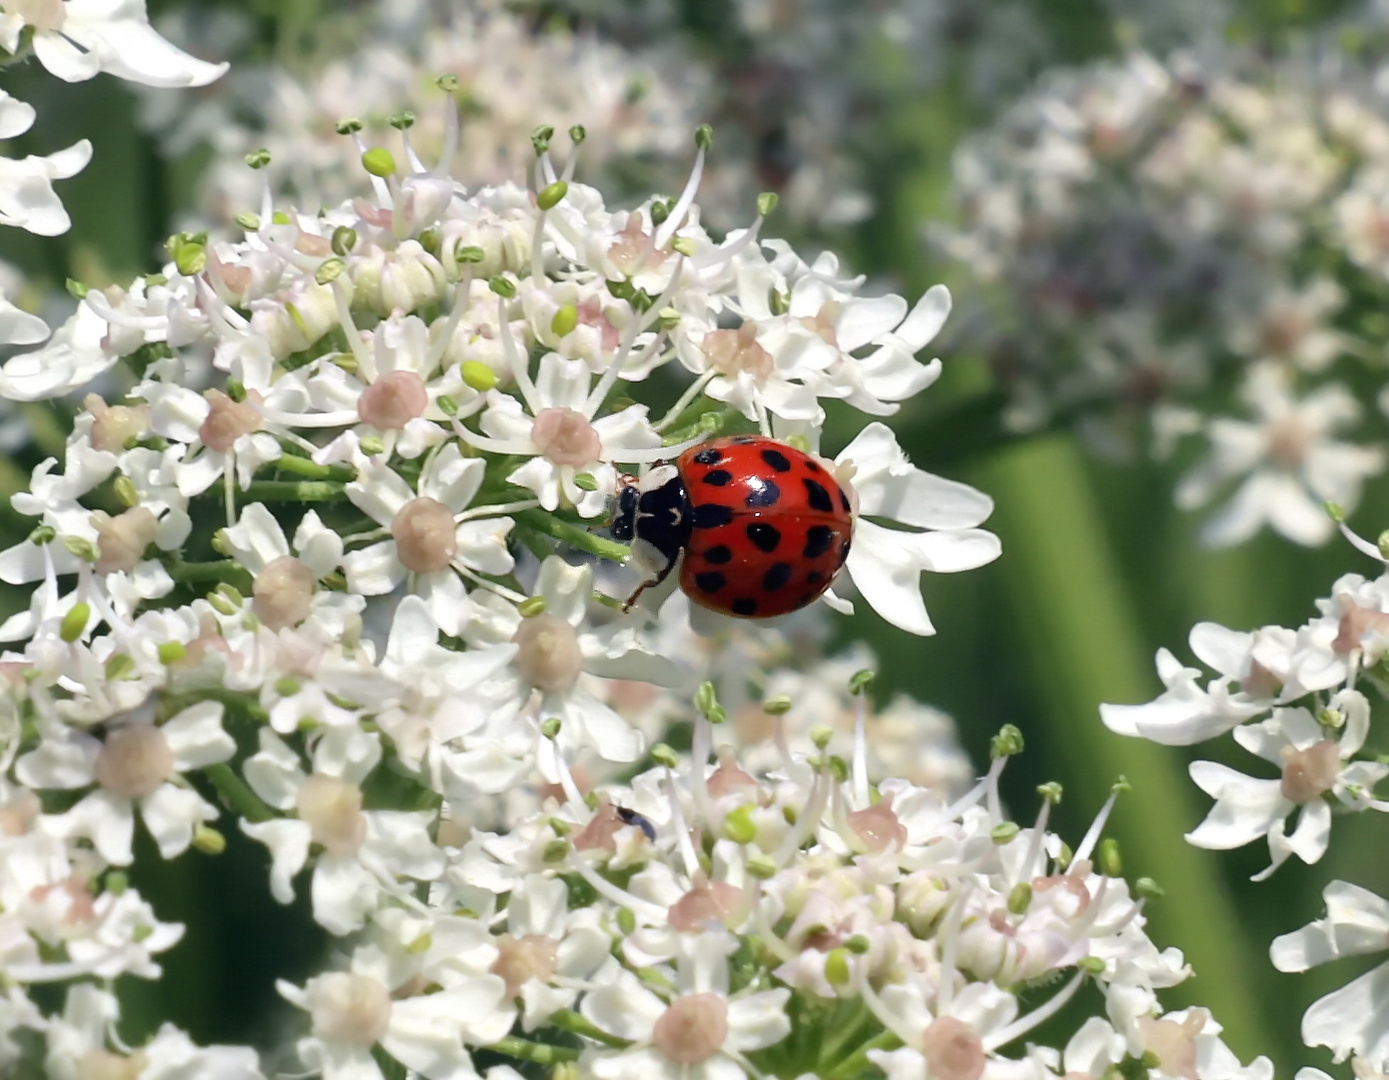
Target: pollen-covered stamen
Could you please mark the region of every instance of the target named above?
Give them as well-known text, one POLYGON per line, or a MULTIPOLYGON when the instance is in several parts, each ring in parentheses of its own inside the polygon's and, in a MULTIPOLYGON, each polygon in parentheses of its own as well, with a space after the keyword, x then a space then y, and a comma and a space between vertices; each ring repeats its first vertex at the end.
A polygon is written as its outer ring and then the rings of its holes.
POLYGON ((144 404, 132 406, 108 405, 95 394, 88 394, 83 402, 83 408, 93 417, 89 437, 93 449, 104 452, 118 453, 124 449, 127 443, 144 435, 148 429, 149 419, 149 406, 144 404))
POLYGON ((255 576, 253 584, 253 609, 256 615, 269 629, 277 631, 295 626, 304 621, 311 612, 315 581, 313 571, 300 560, 292 556, 281 556, 268 563, 255 576))
POLYGON ((986 1053, 981 1039, 970 1025, 954 1017, 942 1016, 934 1019, 926 1028, 921 1037, 921 1049, 927 1063, 929 1076, 934 1080, 977 1080, 983 1074, 986 1064, 986 1053))
POLYGON ((519 646, 515 662, 518 673, 526 683, 544 693, 562 693, 574 688, 583 669, 583 658, 575 628, 565 620, 551 613, 545 612, 522 620, 512 640, 519 646))
POLYGON ((403 429, 410 421, 422 417, 428 405, 428 393, 424 380, 415 371, 399 370, 385 373, 364 390, 358 401, 358 414, 362 421, 384 431, 403 429))
POLYGON ((362 811, 362 792, 358 787, 338 777, 315 772, 307 777, 296 795, 296 808, 299 818, 310 826, 312 840, 323 847, 328 854, 336 856, 353 856, 359 850, 366 837, 367 821, 362 811))
POLYGON ((1300 805, 1319 798, 1334 787, 1341 766, 1340 747, 1336 741, 1322 740, 1302 750, 1287 745, 1281 750, 1282 772, 1280 791, 1285 798, 1300 805))
POLYGON ((531 440, 541 455, 554 464, 562 466, 583 467, 601 459, 602 445, 600 436, 587 417, 572 408, 544 408, 537 413, 531 429, 531 440))
POLYGON ((702 872, 695 875, 692 888, 671 907, 668 920, 670 926, 682 932, 699 932, 709 928, 710 922, 729 927, 740 910, 743 894, 739 888, 722 881, 711 881, 702 872))
POLYGON ((240 402, 235 401, 220 390, 210 389, 203 394, 211 409, 199 429, 199 440, 211 450, 224 453, 231 451, 237 439, 260 430, 262 417, 259 407, 262 400, 261 395, 253 390, 247 392, 246 399, 240 402))
POLYGON ((130 572, 140 561, 149 545, 153 542, 158 531, 158 522, 155 516, 146 506, 135 506, 114 517, 102 511, 94 511, 89 519, 97 534, 98 558, 93 566, 97 573, 130 572))
POLYGON ((757 342, 757 323, 747 320, 737 329, 716 330, 706 334, 700 346, 711 368, 728 377, 734 378, 745 372, 759 385, 763 385, 774 370, 774 361, 770 353, 757 342))
POLYGON ((162 730, 151 724, 133 724, 113 729, 107 733, 96 760, 94 772, 96 781, 102 788, 119 797, 135 800, 150 795, 162 785, 174 771, 174 754, 162 730))
POLYGON ((525 983, 532 978, 547 984, 554 975, 558 964, 558 955, 556 942, 548 936, 531 934, 516 938, 504 933, 496 942, 499 956, 488 971, 505 979, 508 999, 516 997, 525 983))
POLYGON ((447 570, 457 553, 457 530, 452 511, 442 503, 429 497, 419 497, 408 502, 398 511, 392 521, 391 533, 396 545, 398 558, 408 571, 418 573, 435 573, 447 570))
POLYGON ((656 1050, 669 1061, 683 1065, 698 1065, 707 1061, 721 1049, 729 1031, 726 1002, 716 994, 700 993, 680 997, 673 1001, 654 1026, 652 1041, 656 1050))
POLYGON ((326 1040, 342 1042, 365 1047, 372 1046, 386 1034, 391 1019, 392 1003, 388 989, 377 979, 367 975, 349 972, 334 972, 319 977, 315 983, 311 1011, 314 1034, 326 1040))
POLYGON ((1161 1072, 1172 1077, 1180 1077, 1186 1080, 1198 1080, 1196 1037, 1203 1031, 1208 1017, 1205 1010, 1193 1009, 1183 1021, 1142 1017, 1137 1020, 1137 1028, 1146 1050, 1156 1058, 1161 1072))
POLYGON ((893 796, 889 794, 884 796, 878 804, 847 814, 847 824, 866 851, 877 854, 893 848, 899 851, 905 847, 908 837, 907 829, 903 826, 892 808, 893 796))

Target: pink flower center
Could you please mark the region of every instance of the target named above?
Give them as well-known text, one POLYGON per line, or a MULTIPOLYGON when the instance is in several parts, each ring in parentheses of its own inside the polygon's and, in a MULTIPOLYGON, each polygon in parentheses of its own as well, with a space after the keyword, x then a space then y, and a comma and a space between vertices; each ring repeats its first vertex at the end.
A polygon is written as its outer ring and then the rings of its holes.
POLYGON ((579 467, 600 461, 602 453, 602 443, 597 431, 583 414, 568 408, 547 408, 540 411, 533 422, 531 440, 543 456, 556 465, 579 467))
POLYGON ((199 429, 199 440, 210 449, 222 453, 230 451, 239 438, 259 430, 261 423, 259 405, 261 398, 255 391, 249 391, 245 401, 236 402, 220 390, 210 389, 204 395, 210 406, 209 412, 199 429))
POLYGON ((422 416, 428 404, 428 393, 423 379, 415 371, 401 370, 386 373, 366 388, 359 398, 358 413, 363 422, 383 431, 403 429, 409 421, 422 416))
POLYGON ((701 345, 710 366, 724 375, 733 376, 746 371, 759 385, 765 382, 774 369, 773 357, 756 341, 756 323, 746 322, 737 330, 719 330, 706 334, 701 345))
POLYGON ((523 620, 512 640, 520 646, 515 662, 522 678, 531 686, 545 693, 562 693, 574 687, 583 668, 583 659, 575 629, 565 620, 551 613, 543 613, 523 620))
POLYGON ((656 1050, 671 1062, 686 1065, 698 1065, 708 1060, 721 1049, 728 1034, 727 1004, 717 994, 701 993, 677 998, 655 1024, 652 1040, 656 1050))
POLYGON ((1180 1077, 1184 1080, 1198 1080, 1196 1036, 1204 1029, 1206 1016, 1202 1010, 1195 1010, 1180 1022, 1141 1016, 1137 1021, 1138 1031, 1146 1049, 1158 1059, 1160 1071, 1172 1077, 1180 1077))
POLYGON ((84 400, 83 405, 93 418, 89 437, 93 448, 99 451, 117 453, 124 449, 127 443, 143 435, 148 428, 149 406, 143 404, 134 406, 108 405, 95 394, 89 394, 84 400))
POLYGON ((1280 789, 1284 797, 1298 804, 1304 804, 1320 797, 1333 787, 1340 769, 1341 761, 1338 742, 1320 741, 1302 751, 1289 746, 1282 749, 1283 768, 1280 789))
POLYGON ((99 556, 94 568, 98 573, 129 572, 138 564, 147 548, 154 540, 158 530, 158 523, 154 514, 146 507, 136 505, 114 518, 100 510, 93 513, 90 520, 98 535, 97 544, 99 556))
POLYGON ((291 556, 282 556, 271 561, 255 577, 253 584, 253 610, 266 626, 276 631, 298 625, 310 614, 314 592, 314 574, 301 560, 291 556))
POLYGON ((150 795, 160 787, 174 770, 174 754, 162 730, 151 724, 134 724, 109 731, 98 754, 95 766, 95 779, 100 786, 118 797, 136 799, 150 795))
POLYGON ((497 941, 499 956, 489 970, 493 974, 501 976, 506 981, 508 998, 515 998, 523 985, 532 977, 545 984, 553 977, 558 962, 557 945, 549 936, 530 934, 517 938, 503 934, 497 941))
POLYGON ((892 797, 888 794, 878 804, 848 814, 848 824, 868 851, 874 853, 883 852, 893 845, 899 851, 906 846, 908 834, 906 828, 901 824, 892 808, 892 797))
POLYGON ((348 856, 356 854, 366 837, 367 822, 362 810, 362 794, 359 788, 337 777, 315 773, 306 778, 296 795, 296 808, 300 819, 310 825, 312 841, 319 844, 331 855, 348 856))
POLYGON ((408 570, 418 573, 436 573, 447 569, 457 553, 456 527, 452 511, 445 505, 431 498, 421 496, 405 504, 393 519, 391 529, 400 561, 408 570))
POLYGON ((742 896, 741 890, 725 882, 710 881, 701 874, 697 878, 691 890, 669 909, 668 917, 669 925, 682 932, 695 932, 705 929, 712 922, 725 926, 738 910, 742 896))
POLYGON ((322 976, 317 980, 311 1010, 314 1033, 324 1039, 366 1047, 373 1045, 387 1033, 392 1011, 392 1002, 387 988, 376 978, 358 973, 336 972, 322 976))
POLYGON ((927 1062, 929 1075, 935 1080, 978 1080, 985 1070, 986 1057, 982 1041, 969 1025, 953 1017, 945 1016, 934 1019, 922 1034, 922 1052, 927 1062))

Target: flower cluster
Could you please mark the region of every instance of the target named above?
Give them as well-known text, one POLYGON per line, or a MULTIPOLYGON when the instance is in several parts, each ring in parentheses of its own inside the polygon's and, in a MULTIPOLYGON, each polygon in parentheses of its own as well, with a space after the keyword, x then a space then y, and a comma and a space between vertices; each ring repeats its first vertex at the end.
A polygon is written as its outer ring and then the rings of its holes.
MULTIPOLYGON (((1254 878, 1263 881, 1291 857, 1315 864, 1328 850, 1334 812, 1389 811, 1389 804, 1374 789, 1389 773, 1389 764, 1366 749, 1374 705, 1385 692, 1382 662, 1389 647, 1389 571, 1374 579, 1347 573, 1333 584, 1330 596, 1317 601, 1318 614, 1296 630, 1269 625, 1247 633, 1204 622, 1192 628, 1189 647, 1211 676, 1200 668, 1186 667, 1167 649, 1158 651, 1157 668, 1166 690, 1150 704, 1101 706, 1102 719, 1111 730, 1169 745, 1190 745, 1230 733, 1239 746, 1273 766, 1278 775, 1249 775, 1217 762, 1196 761, 1189 767, 1192 780, 1216 801, 1205 820, 1186 837, 1195 846, 1225 850, 1266 839, 1272 864, 1254 878)), ((1301 971, 1341 956, 1382 952, 1389 923, 1389 903, 1354 884, 1335 880, 1325 890, 1327 917, 1274 940, 1270 958, 1279 971, 1301 971)), ((1354 1056, 1358 1075, 1379 1075, 1389 1069, 1389 1023, 1382 1002, 1383 966, 1317 1001, 1304 1015, 1302 1033, 1306 1045, 1330 1047, 1337 1061, 1354 1056)), ((1374 546, 1342 527, 1347 537, 1362 553, 1389 565, 1389 534, 1374 546)), ((1325 1074, 1313 1068, 1298 1074, 1304 1080, 1322 1080, 1325 1074)))
MULTIPOLYGON (((653 1046, 682 1063, 739 1060, 784 1039, 791 988, 749 983, 732 932, 748 918, 780 920, 793 901, 758 894, 822 827, 844 837, 844 814, 897 838, 889 804, 869 805, 868 778, 903 769, 938 806, 929 826, 973 780, 946 718, 903 700, 874 715, 845 688, 863 654, 814 664, 824 607, 808 608, 777 627, 720 616, 667 586, 625 611, 627 548, 601 533, 624 471, 666 461, 720 431, 754 431, 818 452, 826 399, 881 418, 936 380, 941 364, 915 359, 947 317, 950 295, 938 285, 918 301, 863 293, 828 254, 810 263, 760 232, 771 196, 751 225, 718 239, 703 228, 694 200, 711 136, 702 128, 686 189, 621 212, 552 164, 549 129, 535 131, 531 188, 505 183, 471 191, 414 153, 359 148, 372 195, 313 213, 277 208, 268 186, 236 241, 183 232, 168 239, 169 264, 123 288, 90 289, 51 343, 0 367, 0 394, 24 402, 73 393, 119 368, 129 391, 111 402, 88 392, 59 461, 44 460, 13 504, 35 527, 0 555, 0 581, 33 589, 28 605, 1 624, 0 903, 8 1032, 38 1032, 60 1074, 76 1059, 151 1074, 256 1075, 246 1050, 196 1047, 172 1027, 134 1051, 115 1036, 115 1000, 90 981, 153 975, 183 928, 160 921, 126 876, 140 827, 166 859, 225 847, 228 825, 267 848, 270 892, 283 902, 307 890, 317 922, 345 940, 343 968, 281 991, 311 1017, 300 1058, 327 1076, 370 1075, 373 1048, 430 1077, 469 1075, 471 1049, 487 1047, 520 1061, 565 1059, 563 1048, 531 1041, 533 1028, 585 1023, 612 1053, 595 1070, 627 1069, 653 1046), (604 958, 632 917, 653 931, 647 946, 698 999, 667 1021, 600 1005, 630 978, 604 958), (700 896, 747 892, 746 919, 715 932, 693 900, 690 927, 672 929, 652 898, 630 906, 631 868, 648 861, 682 871, 666 884, 700 896), (698 767, 686 766, 689 805, 671 787, 669 756, 629 787, 586 799, 590 785, 646 761, 650 742, 689 718, 696 684, 698 767), (724 718, 753 756, 794 771, 769 782, 722 764, 725 779, 769 784, 754 802, 717 807, 703 763, 734 758, 709 732, 724 718), (760 878, 709 862, 722 828, 750 859, 754 838, 728 819, 768 817, 760 878), (836 722, 854 755, 854 803, 845 803, 826 752, 836 722), (63 1013, 39 1011, 27 986, 73 981, 63 1013), (706 1013, 728 1020, 718 1046, 682 1048, 706 1013), (792 740, 814 725, 819 765, 788 756, 792 740), (746 1024, 720 994, 757 1006, 746 1024), (668 405, 658 420, 637 397, 668 405), (867 731, 884 733, 870 761, 867 731)), ((894 625, 929 635, 920 574, 970 569, 998 556, 986 495, 915 468, 876 418, 822 467, 836 478, 854 514, 843 579, 826 604, 850 610, 849 585, 894 625)), ((906 1000, 881 1007, 904 1030, 916 1021, 906 1000)), ((1003 1018, 988 1049, 990 1053, 1024 1030, 1003 1018)), ((0 1041, 2 1069, 31 1038, 0 1041)), ((1112 932, 1136 922, 1130 903, 1112 932)))
POLYGON ((1374 442, 1385 416, 1366 414, 1359 402, 1383 389, 1374 342, 1387 283, 1382 238, 1389 179, 1389 129, 1378 115, 1370 80, 1344 57, 1256 64, 1228 55, 1222 64, 1136 55, 1048 76, 991 130, 962 144, 953 167, 964 222, 937 239, 993 287, 1003 329, 978 340, 1012 401, 1007 420, 1019 431, 1073 422, 1105 453, 1127 453, 1138 443, 1160 458, 1189 437, 1205 449, 1175 490, 1177 506, 1190 510, 1229 498, 1205 524, 1205 540, 1218 545, 1241 543, 1266 525, 1299 544, 1321 544, 1335 531, 1320 507, 1329 500, 1352 510, 1364 482, 1384 470, 1385 452, 1374 442))

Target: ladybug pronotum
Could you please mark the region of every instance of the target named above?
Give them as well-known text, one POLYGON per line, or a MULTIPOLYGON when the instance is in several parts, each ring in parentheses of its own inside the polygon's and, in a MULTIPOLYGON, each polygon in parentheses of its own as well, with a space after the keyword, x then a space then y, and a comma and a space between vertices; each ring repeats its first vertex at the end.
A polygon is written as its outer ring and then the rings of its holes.
POLYGON ((819 461, 805 453, 771 438, 744 435, 713 440, 691 449, 620 490, 612 531, 615 539, 632 544, 634 560, 652 575, 626 603, 629 609, 643 589, 660 583, 679 565, 681 589, 697 604, 729 615, 747 618, 769 618, 792 612, 814 601, 830 586, 849 554, 854 513, 845 491, 819 461))

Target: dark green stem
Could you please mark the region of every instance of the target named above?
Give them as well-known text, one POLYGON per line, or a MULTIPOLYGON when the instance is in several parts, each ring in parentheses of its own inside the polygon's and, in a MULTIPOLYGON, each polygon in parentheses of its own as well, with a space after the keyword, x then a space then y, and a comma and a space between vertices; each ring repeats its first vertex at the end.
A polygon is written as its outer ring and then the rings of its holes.
POLYGON ((284 501, 293 502, 320 502, 339 501, 347 498, 344 485, 338 482, 309 480, 311 481, 253 481, 248 488, 240 497, 243 501, 260 502, 284 501))
POLYGON ((578 1049, 541 1044, 515 1037, 507 1036, 486 1048, 520 1060, 551 1066, 560 1062, 577 1060, 581 1053, 578 1049))
POLYGON ((166 568, 175 581, 184 585, 193 585, 211 582, 219 583, 226 582, 232 583, 249 580, 249 572, 239 563, 232 559, 194 563, 187 563, 175 558, 166 564, 166 568))
POLYGON ((583 527, 560 519, 542 510, 526 510, 515 515, 518 526, 538 532, 599 557, 623 563, 630 557, 630 550, 626 545, 595 535, 583 527))
POLYGON ((218 763, 204 768, 203 772, 214 785, 225 803, 248 820, 254 823, 272 820, 276 816, 227 763, 218 763))
POLYGON ((818 1072, 832 1066, 834 1062, 844 1054, 845 1048, 861 1035, 861 1030, 867 1021, 876 1021, 860 997, 856 1009, 835 1026, 837 1034, 832 1032, 820 1048, 818 1072))

